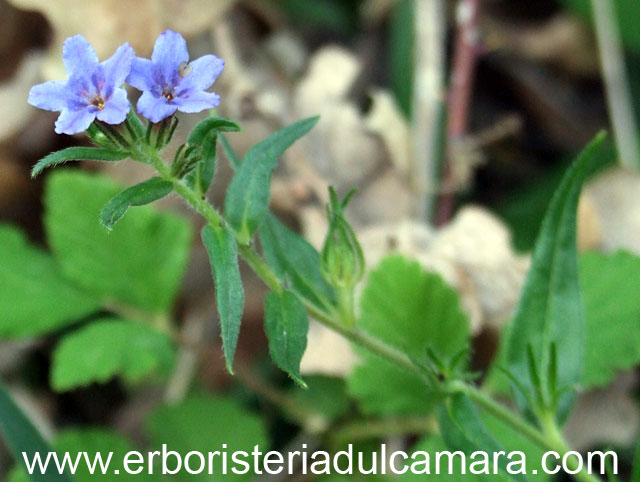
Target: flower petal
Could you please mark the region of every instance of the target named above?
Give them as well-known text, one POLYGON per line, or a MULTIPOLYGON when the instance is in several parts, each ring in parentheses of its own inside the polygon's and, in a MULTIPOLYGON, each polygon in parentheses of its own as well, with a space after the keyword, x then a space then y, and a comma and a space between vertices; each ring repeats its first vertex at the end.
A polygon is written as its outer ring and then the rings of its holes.
POLYGON ((67 103, 70 96, 66 81, 50 81, 33 86, 30 90, 28 98, 28 103, 41 109, 53 111, 62 111, 67 107, 67 103))
POLYGON ((155 84, 153 72, 154 72, 154 67, 152 61, 148 59, 138 57, 134 57, 131 66, 131 70, 126 80, 126 82, 135 88, 141 91, 150 90, 155 84))
POLYGON ((108 124, 120 124, 125 120, 130 108, 130 103, 129 103, 126 90, 122 88, 117 88, 113 93, 111 97, 106 101, 103 109, 97 112, 97 118, 102 121, 108 124))
POLYGON ((167 30, 159 35, 155 43, 152 55, 152 62, 161 70, 165 83, 174 84, 179 81, 178 68, 182 62, 187 62, 189 58, 186 42, 182 35, 171 30, 167 30))
POLYGON ((137 103, 137 111, 152 122, 156 123, 173 114, 178 109, 177 105, 169 104, 163 96, 156 97, 148 91, 144 91, 137 103))
POLYGON ((68 135, 79 133, 85 131, 91 124, 94 120, 96 115, 94 110, 88 107, 83 109, 74 111, 66 109, 62 111, 55 124, 55 132, 59 134, 70 134, 68 135))
POLYGON ((88 76, 94 71, 98 61, 97 54, 89 42, 81 35, 67 38, 64 43, 63 48, 63 59, 67 76, 71 76, 75 73, 79 73, 86 72, 88 76))
POLYGON ((181 90, 195 90, 199 91, 204 90, 211 86, 223 70, 225 64, 224 60, 219 58, 214 55, 205 55, 189 63, 190 71, 181 81, 178 88, 178 96, 181 90))
POLYGON ((130 72, 133 58, 133 49, 127 42, 116 49, 115 53, 108 59, 101 63, 104 69, 105 83, 103 93, 105 98, 110 97, 114 90, 122 86, 130 72))
POLYGON ((220 101, 220 96, 214 93, 204 92, 196 92, 186 97, 176 97, 172 102, 176 105, 181 112, 190 113, 195 113, 216 107, 220 101))

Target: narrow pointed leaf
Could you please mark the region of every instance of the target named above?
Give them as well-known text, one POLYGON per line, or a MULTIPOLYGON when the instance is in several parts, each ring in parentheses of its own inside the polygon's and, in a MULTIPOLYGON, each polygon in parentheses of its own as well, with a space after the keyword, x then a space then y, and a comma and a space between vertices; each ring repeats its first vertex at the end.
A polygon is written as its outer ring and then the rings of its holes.
POLYGON ((310 131, 320 118, 314 117, 297 122, 276 132, 263 141, 251 148, 243 159, 229 187, 225 201, 225 212, 227 220, 239 234, 244 241, 248 241, 262 220, 268 209, 270 194, 270 182, 272 174, 277 165, 278 158, 297 140, 310 131))
MULTIPOLYGON (((599 135, 581 154, 567 173, 551 201, 534 250, 532 264, 520 298, 518 309, 510 327, 507 343, 507 367, 532 394, 550 393, 550 381, 560 387, 570 387, 580 381, 584 355, 584 322, 578 272, 576 241, 576 217, 578 201, 583 183, 593 174, 610 164, 613 159, 612 153, 604 143, 604 135, 599 135), (548 379, 552 343, 555 343, 558 356, 556 377, 553 381, 548 379), (532 348, 539 381, 532 379, 532 372, 528 366, 528 345, 532 348)), ((568 391, 560 399, 558 406, 559 418, 563 419, 575 395, 568 391)), ((523 398, 518 396, 521 406, 525 405, 523 398)), ((540 398, 532 395, 532 399, 540 398)))
MULTIPOLYGON (((22 467, 24 463, 22 453, 26 452, 31 459, 36 452, 46 458, 46 454, 53 451, 38 431, 15 403, 2 382, 0 380, 0 434, 13 456, 17 464, 22 467)), ((72 482, 71 478, 65 474, 59 474, 56 467, 51 463, 45 474, 41 474, 36 470, 30 477, 31 482, 72 482)))
POLYGON ((84 160, 101 161, 119 161, 127 158, 129 154, 124 152, 102 148, 82 147, 70 147, 50 154, 36 163, 31 172, 31 176, 35 177, 39 174, 46 168, 51 167, 70 161, 80 161, 84 160))
POLYGON ((106 229, 111 230, 115 224, 123 217, 130 206, 141 206, 149 204, 166 196, 172 191, 173 186, 171 182, 155 177, 124 190, 109 201, 102 210, 100 214, 100 222, 106 229))
POLYGON ((295 382, 306 388, 306 384, 300 376, 300 362, 306 348, 309 324, 305 307, 295 294, 289 291, 284 291, 280 293, 270 292, 265 299, 265 328, 269 343, 270 354, 276 365, 289 374, 295 382))
MULTIPOLYGON (((450 450, 460 450, 468 456, 477 451, 481 451, 491 454, 505 450, 488 430, 481 418, 475 406, 466 394, 455 394, 443 402, 438 409, 437 418, 443 439, 450 450)), ((503 456, 497 460, 502 474, 507 474, 506 469, 507 462, 503 456)), ((523 475, 509 474, 513 479, 521 481, 527 480, 523 475)))
POLYGON ((197 124, 189 136, 187 143, 190 146, 198 146, 201 158, 199 162, 189 174, 188 181, 191 186, 197 189, 202 193, 206 193, 212 183, 216 169, 217 138, 220 132, 236 132, 241 130, 240 126, 234 122, 223 118, 213 117, 204 120, 197 124))
POLYGON ((219 137, 220 143, 222 147, 224 153, 230 163, 232 168, 236 171, 239 167, 241 162, 237 156, 228 140, 224 134, 220 134, 219 137))
POLYGON ((203 145, 211 134, 216 134, 220 132, 236 132, 241 131, 241 127, 236 123, 228 119, 216 117, 211 117, 199 122, 191 132, 187 142, 190 145, 203 145))
POLYGON ((244 300, 244 293, 238 263, 237 244, 232 234, 226 228, 207 226, 202 230, 202 239, 209 256, 215 284, 216 302, 220 318, 223 346, 228 372, 233 373, 232 365, 240 329, 244 300))
POLYGON ((264 254, 269 264, 279 277, 287 280, 291 285, 293 291, 319 308, 325 309, 334 302, 334 294, 331 288, 322 275, 320 268, 320 254, 302 237, 288 228, 272 214, 268 213, 259 229, 260 241, 264 254))

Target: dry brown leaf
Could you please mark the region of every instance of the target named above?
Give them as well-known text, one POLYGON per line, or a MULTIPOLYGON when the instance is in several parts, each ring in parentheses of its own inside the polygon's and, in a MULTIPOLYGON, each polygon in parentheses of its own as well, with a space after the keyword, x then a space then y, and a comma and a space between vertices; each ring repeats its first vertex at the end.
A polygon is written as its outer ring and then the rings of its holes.
POLYGON ((62 44, 67 37, 82 33, 92 44, 101 59, 111 55, 118 46, 127 41, 134 47, 138 55, 147 55, 151 50, 157 35, 167 28, 171 28, 185 35, 195 35, 210 26, 225 13, 235 0, 136 0, 103 0, 99 1, 77 0, 9 0, 15 7, 26 10, 33 10, 43 13, 54 28, 54 37, 41 74, 46 79, 60 79, 65 77, 60 54, 62 44))

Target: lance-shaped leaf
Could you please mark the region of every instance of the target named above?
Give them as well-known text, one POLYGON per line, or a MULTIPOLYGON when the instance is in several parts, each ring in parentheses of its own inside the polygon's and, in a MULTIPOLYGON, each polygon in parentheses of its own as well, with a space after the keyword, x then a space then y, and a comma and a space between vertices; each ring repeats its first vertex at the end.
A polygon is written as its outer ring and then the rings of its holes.
POLYGON ((200 153, 201 159, 195 167, 190 176, 199 190, 204 193, 208 190, 214 177, 216 168, 216 151, 218 134, 222 132, 236 132, 241 130, 241 127, 236 123, 230 120, 216 117, 212 117, 199 122, 189 135, 187 143, 190 146, 200 146, 200 153))
POLYGON ((272 214, 268 213, 259 229, 260 241, 264 254, 269 264, 279 277, 288 281, 293 291, 319 308, 324 309, 332 304, 334 300, 334 293, 322 275, 320 268, 320 254, 303 238, 288 228, 272 214))
POLYGON ((276 167, 278 158, 298 139, 310 131, 320 118, 312 117, 295 123, 276 132, 263 141, 251 148, 243 159, 230 184, 225 201, 225 212, 227 220, 245 242, 249 240, 267 212, 270 195, 270 182, 272 173, 276 167))
POLYGON ((241 162, 240 160, 234 151, 231 145, 228 140, 224 134, 220 134, 219 137, 220 143, 222 147, 224 153, 233 169, 236 170, 239 168, 241 162))
MULTIPOLYGON (((52 449, 22 411, 15 403, 2 382, 0 380, 0 434, 7 445, 18 465, 23 466, 24 461, 22 453, 26 453, 32 461, 35 452, 45 457, 52 449)), ((31 482, 72 482, 71 478, 65 474, 59 474, 55 465, 51 464, 42 475, 37 469, 30 477, 31 482)))
MULTIPOLYGON (((438 407, 437 418, 443 439, 450 450, 459 450, 469 456, 477 450, 491 454, 505 450, 488 430, 481 419, 475 406, 467 395, 459 393, 451 396, 438 407)), ((507 462, 504 457, 498 457, 498 463, 502 473, 506 474, 507 462)), ((509 474, 515 480, 523 481, 527 480, 523 475, 509 474)))
POLYGON ((223 346, 228 372, 233 373, 232 365, 240 329, 244 300, 244 293, 238 263, 237 244, 232 234, 226 228, 207 226, 202 230, 202 239, 209 256, 215 284, 216 302, 220 318, 223 346))
POLYGON ((148 180, 124 190, 113 198, 105 205, 100 214, 100 222, 106 229, 111 230, 115 224, 122 218, 130 206, 141 206, 149 204, 166 196, 172 191, 172 183, 157 177, 154 177, 148 180))
POLYGON ((309 323, 305 307, 295 294, 286 290, 279 293, 271 291, 265 298, 265 328, 269 343, 269 350, 272 358, 277 365, 291 376, 294 381, 306 388, 306 384, 300 376, 300 362, 306 348, 309 323))
POLYGON ((51 167, 70 161, 92 160, 93 161, 119 161, 125 159, 129 156, 126 152, 119 151, 102 148, 82 147, 70 147, 65 149, 51 153, 36 163, 31 172, 31 176, 35 177, 39 174, 46 168, 51 167))
POLYGON ((521 406, 525 406, 525 398, 533 399, 544 405, 558 409, 559 418, 563 418, 571 404, 574 394, 566 390, 580 381, 584 355, 584 321, 579 281, 576 242, 576 218, 578 201, 582 185, 588 177, 609 164, 613 158, 611 151, 605 147, 602 133, 582 152, 567 173, 550 203, 533 254, 532 265, 523 288, 516 314, 510 327, 507 348, 508 369, 522 385, 527 396, 519 399, 521 406), (554 350, 559 355, 555 364, 553 354, 554 350), (556 385, 558 391, 553 390, 552 385, 556 385), (556 400, 562 390, 562 395, 556 400))

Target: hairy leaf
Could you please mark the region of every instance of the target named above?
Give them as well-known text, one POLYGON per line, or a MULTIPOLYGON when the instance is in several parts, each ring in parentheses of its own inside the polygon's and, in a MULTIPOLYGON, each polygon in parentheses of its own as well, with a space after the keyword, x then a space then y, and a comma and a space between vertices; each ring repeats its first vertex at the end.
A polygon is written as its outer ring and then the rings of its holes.
POLYGON ((31 172, 31 176, 35 177, 39 174, 46 168, 51 167, 70 161, 92 160, 93 161, 119 161, 127 158, 129 154, 124 152, 101 148, 83 147, 70 147, 50 154, 36 163, 31 172))
POLYGON ((203 243, 208 253, 215 283, 216 300, 221 326, 221 333, 228 372, 233 373, 232 365, 239 334, 244 304, 244 292, 238 264, 237 244, 232 234, 226 229, 221 227, 215 228, 207 225, 202 232, 203 243))
MULTIPOLYGON (((438 275, 425 272, 418 263, 393 254, 382 261, 376 269, 370 273, 367 284, 361 296, 361 315, 358 323, 360 327, 375 336, 401 350, 420 362, 426 362, 426 352, 429 347, 442 361, 447 362, 468 347, 469 339, 468 321, 460 308, 457 294, 438 275)), ((362 353, 363 363, 352 372, 348 379, 349 392, 358 400, 362 409, 370 413, 422 413, 430 411, 440 395, 424 385, 424 381, 416 375, 406 372, 371 354, 362 353)))
MULTIPOLYGON (((236 403, 229 399, 206 396, 191 397, 178 405, 165 406, 155 410, 147 420, 146 426, 152 442, 158 449, 163 444, 169 444, 169 450, 174 450, 184 455, 191 451, 199 451, 203 453, 225 450, 229 453, 244 451, 251 453, 257 444, 263 453, 269 450, 265 424, 261 419, 236 403)), ((252 480, 256 475, 252 473, 236 474, 229 470, 223 480, 234 482, 252 480)), ((213 478, 205 473, 197 475, 183 476, 178 480, 210 482, 213 478)), ((213 462, 213 474, 222 474, 222 457, 214 457, 213 462)))
MULTIPOLYGON (((35 453, 46 454, 52 450, 38 431, 15 403, 1 380, 0 382, 0 434, 7 445, 16 462, 19 466, 23 466, 23 451, 32 458, 35 453)), ((72 478, 65 474, 60 474, 53 466, 47 467, 46 474, 41 474, 36 471, 28 478, 32 482, 72 482, 72 478)))
POLYGON ((94 383, 104 383, 116 376, 120 376, 129 382, 135 382, 152 373, 166 373, 174 363, 174 350, 171 340, 164 334, 148 326, 139 323, 117 319, 100 319, 79 330, 67 335, 57 346, 53 356, 53 365, 51 375, 51 384, 55 390, 64 391, 94 383))
POLYGON ((305 388, 306 384, 300 376, 300 362, 306 348, 309 323, 305 307, 295 294, 286 290, 279 293, 275 292, 268 293, 265 300, 265 328, 269 343, 269 350, 272 358, 277 365, 291 376, 293 380, 305 388))
POLYGON ((172 183, 157 177, 154 177, 148 180, 124 190, 109 201, 102 210, 99 218, 101 223, 106 229, 111 230, 115 224, 122 218, 130 206, 142 206, 151 203, 164 197, 170 193, 173 187, 172 183))
POLYGON ((73 323, 99 309, 99 304, 96 299, 75 287, 64 278, 52 257, 48 254, 30 245, 18 229, 8 226, 0 226, 0 287, 0 335, 7 337, 19 337, 36 336, 56 330, 73 323))
POLYGON ((291 285, 291 289, 299 295, 321 309, 331 305, 334 299, 333 291, 322 275, 320 268, 320 254, 305 239, 288 228, 272 214, 268 213, 260 227, 259 232, 261 245, 265 256, 269 264, 279 277, 288 281, 291 285))
MULTIPOLYGON (((516 314, 510 326, 506 350, 508 363, 507 367, 527 391, 530 398, 545 398, 548 405, 557 396, 550 384, 553 371, 559 391, 569 388, 580 381, 584 352, 584 323, 578 273, 576 242, 576 212, 581 188, 586 179, 612 161, 611 152, 604 147, 604 135, 600 135, 583 151, 567 173, 551 201, 533 253, 532 265, 523 288, 516 314), (554 344, 559 357, 557 367, 550 366, 554 344), (539 377, 541 386, 537 386, 535 374, 539 377)), ((565 392, 559 397, 558 409, 560 419, 566 415, 574 396, 572 392, 565 392)), ((518 401, 524 406, 524 396, 518 401)))
MULTIPOLYGON (((472 401, 465 394, 456 394, 448 398, 439 408, 437 416, 443 439, 449 449, 462 451, 468 456, 477 451, 484 451, 491 455, 504 449, 488 430, 482 421, 472 401)), ((498 461, 499 468, 506 474, 506 461, 501 457, 498 461)), ((513 479, 523 481, 527 480, 524 476, 520 475, 509 474, 513 479)))
POLYGON ((271 175, 277 165, 278 158, 297 140, 309 132, 318 121, 318 116, 299 121, 278 131, 251 148, 243 159, 230 184, 225 201, 225 212, 227 220, 245 242, 249 240, 267 212, 269 203, 271 175))
POLYGON ((45 205, 45 227, 49 244, 64 273, 68 278, 95 295, 107 304, 116 303, 155 313, 166 312, 172 306, 188 260, 192 236, 191 228, 185 220, 169 214, 159 214, 150 207, 140 207, 121 220, 117 230, 108 233, 98 221, 102 207, 122 189, 105 177, 78 172, 58 171, 49 176, 44 199, 45 205))
POLYGON ((216 155, 217 137, 222 132, 236 132, 241 130, 241 127, 236 123, 227 119, 216 117, 210 117, 198 123, 189 135, 187 143, 190 146, 201 146, 200 153, 201 159, 192 172, 192 175, 196 181, 199 191, 204 193, 208 190, 214 177, 216 168, 216 155))

